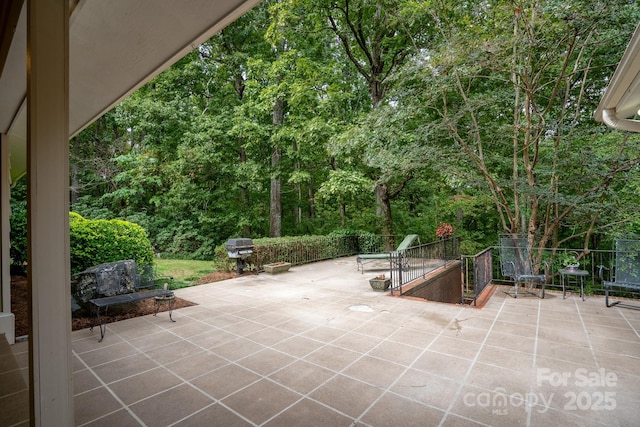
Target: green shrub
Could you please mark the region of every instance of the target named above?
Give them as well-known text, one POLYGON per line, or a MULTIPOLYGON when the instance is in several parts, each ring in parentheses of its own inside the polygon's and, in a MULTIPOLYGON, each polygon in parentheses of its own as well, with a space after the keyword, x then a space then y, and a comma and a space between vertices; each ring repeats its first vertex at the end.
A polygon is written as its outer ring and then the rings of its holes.
POLYGON ((363 232, 358 235, 358 245, 360 253, 376 253, 383 252, 385 249, 384 240, 383 236, 367 232, 363 232))
POLYGON ((141 272, 143 267, 152 265, 154 253, 146 232, 141 226, 130 222, 119 220, 88 220, 76 213, 70 211, 70 239, 71 273, 74 274, 94 265, 121 260, 134 259, 141 272))
POLYGON ((12 201, 11 206, 10 228, 10 268, 11 274, 18 275, 26 275, 27 263, 27 232, 26 209, 26 201, 12 201))
MULTIPOLYGON (((351 230, 341 229, 333 232, 327 236, 295 236, 275 238, 263 238, 253 239, 254 253, 246 259, 248 269, 259 268, 265 264, 284 261, 297 265, 323 260, 354 255, 360 253, 380 252, 384 250, 384 237, 366 232, 359 232, 351 230)), ((229 258, 224 243, 215 248, 214 266, 217 271, 235 269, 236 261, 229 258)))
MULTIPOLYGON (((91 266, 114 261, 129 259, 134 259, 140 267, 153 264, 153 251, 146 232, 143 228, 134 223, 118 220, 88 220, 76 213, 70 211, 70 243, 71 273, 74 274, 91 266)), ((26 275, 27 265, 27 238, 26 201, 12 202, 10 246, 11 274, 20 275, 26 275)))

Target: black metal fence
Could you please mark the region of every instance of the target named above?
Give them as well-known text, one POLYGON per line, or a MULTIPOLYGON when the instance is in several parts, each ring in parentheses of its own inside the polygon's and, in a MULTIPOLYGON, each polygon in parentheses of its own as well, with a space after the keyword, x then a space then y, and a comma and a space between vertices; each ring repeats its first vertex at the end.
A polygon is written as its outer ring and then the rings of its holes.
MULTIPOLYGON (((604 294, 604 290, 600 276, 600 271, 602 268, 602 277, 606 280, 612 280, 614 261, 613 250, 589 250, 585 253, 583 249, 567 248, 553 250, 551 249, 543 249, 542 260, 545 261, 548 267, 545 272, 548 277, 546 287, 548 289, 562 289, 561 277, 558 271, 564 267, 561 263, 562 254, 566 252, 576 252, 580 255, 578 268, 589 273, 585 280, 585 287, 587 293, 598 294, 604 294)), ((493 284, 513 284, 512 280, 503 276, 500 267, 500 260, 499 247, 491 247, 493 260, 492 265, 493 284)))
POLYGON ((472 300, 474 306, 476 306, 477 300, 480 295, 493 280, 493 248, 490 247, 472 256, 463 256, 462 261, 464 296, 465 300, 472 300))
POLYGON ((385 253, 385 248, 391 246, 395 247, 396 236, 365 234, 367 235, 313 236, 301 236, 281 239, 277 242, 263 242, 259 239, 254 240, 254 253, 246 260, 251 269, 262 271, 265 264, 286 262, 297 265, 342 257, 352 256, 361 253, 385 253))
POLYGON ((402 295, 402 286, 412 281, 425 276, 432 271, 436 269, 447 265, 449 262, 460 259, 460 243, 459 238, 454 237, 433 242, 419 245, 405 250, 391 252, 389 261, 392 281, 390 288, 391 295, 402 295))
MULTIPOLYGON (((474 303, 488 284, 512 284, 512 280, 503 276, 500 267, 499 247, 490 247, 473 256, 460 257, 460 243, 457 237, 446 239, 419 245, 400 252, 391 252, 389 262, 392 281, 391 290, 392 294, 400 292, 403 285, 424 276, 435 269, 441 267, 454 260, 462 259, 465 296, 473 299, 474 303)), ((389 245, 394 246, 397 242, 393 236, 369 235, 365 236, 350 235, 346 236, 309 236, 293 238, 289 241, 274 243, 256 244, 255 252, 248 261, 261 271, 264 264, 285 261, 297 265, 324 260, 356 255, 360 253, 382 253, 389 245)), ((542 257, 548 264, 546 289, 561 289, 562 285, 559 270, 563 267, 560 262, 562 253, 574 251, 580 254, 580 269, 585 270, 590 274, 585 281, 585 290, 589 293, 604 294, 600 272, 601 268, 604 280, 612 281, 614 259, 613 250, 590 250, 585 253, 582 249, 565 248, 556 250, 544 249, 542 257)))
MULTIPOLYGON (((545 272, 547 276, 546 289, 562 290, 562 284, 559 270, 563 268, 561 261, 563 252, 576 252, 580 254, 579 269, 587 271, 588 275, 585 280, 585 289, 588 294, 604 294, 602 280, 612 281, 614 272, 614 258, 612 250, 590 250, 586 252, 580 249, 564 248, 553 250, 544 248, 542 258, 548 266, 545 272)), ((496 284, 513 285, 512 279, 502 276, 499 247, 490 247, 475 255, 462 257, 463 267, 463 282, 465 298, 476 304, 477 299, 490 283, 496 284)))
POLYGON ((308 236, 275 243, 259 243, 255 242, 254 253, 249 259, 249 263, 254 265, 258 270, 262 270, 262 266, 266 264, 280 262, 288 262, 294 265, 298 265, 330 259, 354 255, 359 253, 359 246, 358 236, 308 236))

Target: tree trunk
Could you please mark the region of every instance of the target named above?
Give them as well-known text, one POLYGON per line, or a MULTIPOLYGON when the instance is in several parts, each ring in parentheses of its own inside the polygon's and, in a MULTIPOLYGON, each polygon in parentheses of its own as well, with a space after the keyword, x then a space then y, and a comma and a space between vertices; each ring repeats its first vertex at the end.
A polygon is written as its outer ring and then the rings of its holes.
POLYGON ((71 175, 70 202, 71 208, 77 203, 78 197, 79 182, 78 179, 78 167, 77 163, 73 162, 71 164, 71 175))
POLYGON ((71 209, 77 203, 78 195, 79 197, 78 165, 75 159, 78 159, 77 151, 78 151, 77 144, 78 146, 77 136, 72 139, 71 147, 72 155, 70 160, 71 174, 70 202, 71 209))
MULTIPOLYGON (((397 4, 380 2, 358 2, 345 0, 341 6, 334 2, 328 2, 327 11, 330 25, 343 47, 348 58, 353 64, 358 72, 368 83, 372 108, 376 108, 384 99, 389 86, 388 76, 393 75, 392 71, 403 65, 410 50, 415 49, 411 42, 411 35, 405 24, 397 14, 397 4), (356 52, 360 52, 367 61, 362 61, 356 52)), ((390 196, 386 183, 376 186, 376 210, 382 221, 382 230, 384 234, 393 235, 393 227, 391 216, 390 196)))
MULTIPOLYGON (((295 185, 296 192, 298 200, 297 201, 297 205, 295 211, 295 216, 296 226, 300 227, 302 220, 302 185, 297 180, 294 185, 295 185)), ((299 171, 301 169, 300 162, 297 158, 298 158, 298 150, 299 152, 298 146, 294 140, 292 147, 293 152, 296 157, 294 164, 294 173, 299 171)))
MULTIPOLYGON (((245 78, 240 70, 234 75, 234 87, 238 100, 242 103, 245 86, 245 78)), ((238 139, 238 155, 240 164, 245 164, 247 161, 247 154, 246 152, 244 139, 241 135, 238 139)), ((241 185, 239 188, 239 196, 242 206, 248 207, 250 204, 249 192, 247 187, 241 185)), ((251 236, 251 229, 250 225, 245 223, 242 228, 242 236, 251 236)))
MULTIPOLYGON (((246 207, 250 206, 249 190, 244 186, 240 186, 240 195, 241 205, 246 207)), ((239 141, 239 160, 241 164, 246 163, 247 159, 246 151, 244 147, 242 138, 240 136, 239 141)), ((251 236, 251 228, 249 224, 244 224, 242 230, 242 236, 251 236)))
MULTIPOLYGON (((278 169, 281 157, 280 148, 274 145, 272 149, 272 154, 271 161, 272 171, 270 195, 270 229, 269 233, 270 237, 280 237, 282 234, 282 214, 281 191, 281 178, 278 169)), ((278 97, 275 103, 273 113, 273 122, 275 128, 283 124, 284 117, 284 101, 278 97)))
POLYGON ((281 199, 281 179, 275 170, 279 164, 281 155, 279 150, 277 147, 273 147, 271 162, 272 168, 274 171, 271 179, 270 194, 270 228, 269 237, 280 237, 282 232, 281 227, 282 212, 281 199))
POLYGON ((316 215, 315 208, 315 197, 313 184, 313 180, 310 180, 310 181, 308 185, 308 192, 309 214, 309 218, 313 220, 314 220, 316 215))
MULTIPOLYGON (((387 184, 381 183, 375 187, 376 205, 377 205, 376 214, 381 219, 381 231, 384 236, 394 236, 389 193, 387 184)), ((385 246, 387 251, 392 251, 394 248, 391 243, 391 239, 387 239, 385 246)))

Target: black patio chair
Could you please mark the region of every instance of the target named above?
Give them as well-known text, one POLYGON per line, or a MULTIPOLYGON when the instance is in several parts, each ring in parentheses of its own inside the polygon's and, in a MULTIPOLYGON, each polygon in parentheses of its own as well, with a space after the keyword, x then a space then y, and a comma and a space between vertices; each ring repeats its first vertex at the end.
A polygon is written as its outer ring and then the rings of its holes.
MULTIPOLYGON (((545 285, 547 280, 547 276, 546 272, 548 268, 547 262, 537 266, 532 263, 528 245, 528 238, 510 236, 500 237, 500 259, 502 274, 505 277, 511 278, 514 282, 514 290, 513 295, 507 291, 507 294, 517 299, 518 293, 518 287, 521 282, 524 284, 532 284, 531 288, 536 284, 541 284, 541 291, 540 298, 544 298, 545 292, 545 285), (543 273, 539 273, 541 267, 543 267, 543 273)), ((535 296, 535 292, 525 291, 535 296)))
POLYGON ((604 266, 599 266, 599 275, 602 280, 605 291, 605 302, 607 308, 618 304, 622 301, 609 302, 609 297, 611 292, 618 293, 640 294, 640 240, 634 239, 619 239, 615 241, 615 263, 613 267, 613 280, 603 280, 603 273, 604 266))

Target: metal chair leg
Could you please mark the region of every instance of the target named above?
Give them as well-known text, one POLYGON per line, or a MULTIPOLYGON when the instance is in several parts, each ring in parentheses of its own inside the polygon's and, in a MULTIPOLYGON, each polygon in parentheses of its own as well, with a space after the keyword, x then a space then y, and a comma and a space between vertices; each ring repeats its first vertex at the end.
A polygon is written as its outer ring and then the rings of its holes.
MULTIPOLYGON (((100 315, 101 307, 96 307, 96 316, 98 321, 98 325, 100 329, 100 338, 98 342, 102 342, 106 333, 106 324, 104 319, 103 321, 103 316, 100 315)), ((105 306, 105 311, 104 316, 106 317, 108 306, 105 306)), ((94 328, 93 322, 90 327, 90 331, 93 331, 93 326, 94 328)))
POLYGON ((170 320, 173 322, 177 322, 172 318, 172 314, 173 306, 175 301, 175 297, 176 296, 173 295, 169 296, 155 297, 155 309, 154 316, 156 316, 159 311, 160 304, 166 302, 168 303, 169 307, 169 314, 170 320))

